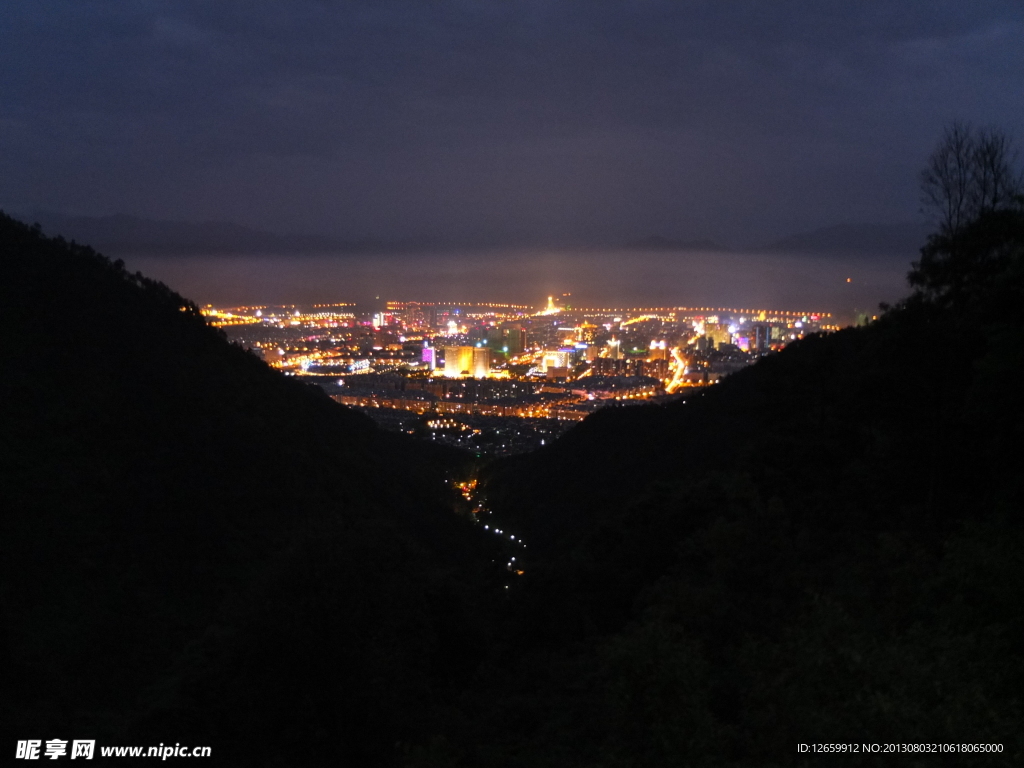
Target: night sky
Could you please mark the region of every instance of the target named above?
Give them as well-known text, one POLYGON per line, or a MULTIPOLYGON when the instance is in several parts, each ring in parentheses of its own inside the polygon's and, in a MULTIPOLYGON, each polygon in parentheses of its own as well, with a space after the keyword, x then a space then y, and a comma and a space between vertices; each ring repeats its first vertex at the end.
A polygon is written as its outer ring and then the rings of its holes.
POLYGON ((85 214, 132 213, 156 218, 221 219, 272 229, 356 236, 607 237, 706 237, 751 244, 798 230, 845 221, 903 221, 918 215, 917 173, 946 123, 954 118, 996 124, 1019 134, 1024 127, 1024 6, 1019 2, 550 2, 104 2, 4 2, 0 15, 0 133, 3 143, 0 203, 18 209, 38 207, 85 214))
POLYGON ((1024 136, 1024 5, 1019 0, 954 2, 559 2, 376 2, 288 1, 103 2, 16 0, 0 6, 0 206, 15 213, 44 210, 83 215, 128 214, 166 220, 222 220, 273 231, 373 239, 501 245, 619 243, 655 234, 678 239, 708 238, 734 248, 750 248, 792 233, 842 222, 901 222, 921 220, 917 175, 946 124, 957 118, 1024 136))

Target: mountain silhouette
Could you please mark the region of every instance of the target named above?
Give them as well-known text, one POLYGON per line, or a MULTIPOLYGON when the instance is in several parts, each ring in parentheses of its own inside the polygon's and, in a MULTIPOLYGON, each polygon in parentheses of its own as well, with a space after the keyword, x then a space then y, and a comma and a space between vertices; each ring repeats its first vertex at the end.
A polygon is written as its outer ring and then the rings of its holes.
POLYGON ((228 222, 210 221, 197 222, 156 220, 121 214, 106 216, 71 216, 49 211, 38 211, 33 216, 48 231, 78 242, 83 242, 114 256, 141 255, 244 254, 263 255, 326 252, 371 251, 380 247, 379 243, 367 240, 345 240, 331 237, 303 234, 280 234, 251 228, 228 222))
POLYGON ((99 739, 104 744, 216 743, 220 757, 251 765, 291 744, 293 755, 324 748, 314 739, 296 753, 292 738, 317 733, 316 719, 331 721, 330 740, 350 760, 385 766, 393 759, 395 739, 426 738, 432 716, 422 700, 443 701, 471 667, 484 609, 477 595, 494 573, 492 543, 455 511, 459 499, 446 481, 464 462, 463 456, 380 431, 369 419, 330 400, 320 389, 281 375, 207 325, 195 305, 160 283, 131 272, 85 246, 70 245, 0 214, 0 305, 4 306, 0 475, 5 496, 0 522, 0 620, 3 631, 0 712, 7 744, 38 734, 99 739), (282 729, 276 742, 262 738, 276 726, 282 729))
POLYGON ((767 244, 760 249, 767 252, 798 253, 837 255, 898 256, 906 259, 912 259, 924 242, 929 232, 929 227, 921 223, 906 222, 889 224, 873 223, 845 223, 794 234, 767 244))

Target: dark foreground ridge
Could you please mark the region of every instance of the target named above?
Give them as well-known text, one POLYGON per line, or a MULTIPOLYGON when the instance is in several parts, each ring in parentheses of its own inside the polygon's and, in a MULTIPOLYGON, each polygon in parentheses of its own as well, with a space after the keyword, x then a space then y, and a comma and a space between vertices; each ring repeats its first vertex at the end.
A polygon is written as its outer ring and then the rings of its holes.
MULTIPOLYGON (((1024 356, 1017 338, 1024 291, 1024 212, 990 210, 957 236, 931 237, 910 277, 916 294, 869 326, 806 339, 726 380, 702 396, 683 403, 598 413, 549 448, 493 466, 486 484, 491 507, 530 543, 516 621, 508 639, 519 665, 501 684, 518 692, 494 717, 479 716, 477 743, 500 739, 511 721, 522 724, 515 748, 550 765, 817 765, 836 756, 798 755, 797 743, 1003 744, 1002 754, 928 756, 957 765, 1013 765, 1024 759, 1021 695, 1024 685, 1024 510, 1019 452, 1024 436, 1024 407, 1019 392, 1024 356)), ((854 764, 889 765, 909 757, 860 753, 854 764)))
POLYGON ((444 480, 464 459, 378 430, 370 420, 329 400, 319 389, 283 377, 206 325, 196 306, 157 282, 133 274, 86 248, 43 237, 37 231, 0 214, 0 306, 3 310, 0 446, 3 497, 0 536, 1 705, 4 759, 13 756, 15 739, 95 739, 102 744, 212 744, 215 757, 245 764, 312 764, 329 756, 366 765, 389 764, 398 740, 427 738, 436 727, 430 701, 444 703, 464 682, 481 648, 482 611, 475 602, 494 570, 486 538, 451 510, 457 497, 444 480))
MULTIPOLYGON (((1018 312, 1024 298, 1024 216, 1017 209, 986 214, 954 237, 932 237, 912 275, 916 294, 869 326, 806 339, 684 403, 598 412, 547 449, 484 467, 481 482, 493 519, 528 542, 509 591, 495 574, 493 540, 457 516, 445 481, 463 460, 392 436, 302 384, 283 378, 206 326, 195 307, 165 287, 4 217, 0 225, 4 421, 0 425, 5 501, 0 531, 3 746, 13 751, 16 739, 93 738, 108 744, 209 743, 218 762, 247 765, 570 766, 757 766, 822 764, 822 756, 797 752, 797 744, 1002 744, 999 754, 928 755, 922 764, 1009 766, 1024 760, 1024 526, 1018 448, 1024 435, 1018 312)), ((908 755, 861 753, 841 764, 909 765, 908 755)))

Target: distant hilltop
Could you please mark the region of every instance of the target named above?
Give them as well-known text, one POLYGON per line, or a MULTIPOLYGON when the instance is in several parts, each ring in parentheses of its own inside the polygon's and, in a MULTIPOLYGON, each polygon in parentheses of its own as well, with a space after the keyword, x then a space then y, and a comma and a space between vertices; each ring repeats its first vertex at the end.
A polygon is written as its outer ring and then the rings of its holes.
POLYGON ((915 258, 919 250, 923 246, 932 227, 922 222, 903 222, 889 224, 867 223, 844 223, 792 235, 770 243, 760 249, 768 252, 801 253, 832 255, 901 255, 915 258))
POLYGON ((732 249, 709 239, 675 239, 656 234, 624 243, 623 247, 634 250, 692 252, 727 252, 732 251, 819 255, 826 256, 902 256, 909 260, 914 258, 924 244, 931 229, 926 223, 903 222, 899 223, 843 223, 794 234, 754 247, 732 249))

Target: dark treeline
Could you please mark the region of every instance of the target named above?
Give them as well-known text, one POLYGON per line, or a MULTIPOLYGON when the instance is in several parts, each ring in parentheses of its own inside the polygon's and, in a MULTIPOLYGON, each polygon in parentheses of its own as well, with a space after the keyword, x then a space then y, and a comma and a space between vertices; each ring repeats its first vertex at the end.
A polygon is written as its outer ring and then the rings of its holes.
MULTIPOLYGON (((1024 214, 1019 199, 931 237, 910 275, 914 293, 869 326, 806 339, 682 403, 601 411, 543 450, 485 466, 480 473, 493 517, 530 544, 518 554, 525 573, 504 590, 501 553, 460 515, 445 478, 469 470, 464 458, 387 434, 303 384, 279 375, 205 325, 194 304, 94 253, 0 218, 4 508, 0 528, 4 750, 21 738, 94 738, 105 744, 209 743, 219 761, 250 765, 562 766, 762 766, 824 763, 796 752, 798 742, 1003 744, 1002 754, 929 756, 920 764, 1013 765, 1024 759, 1024 534, 1018 449, 1022 436, 1020 308, 1024 294, 1024 214)), ((860 755, 841 764, 911 764, 907 756, 860 755)))
MULTIPOLYGON (((470 736, 457 736, 448 753, 457 764, 584 766, 755 765, 821 764, 823 756, 800 758, 797 743, 1000 743, 1002 755, 929 756, 924 764, 1016 765, 1024 759, 1024 527, 1019 447, 1024 437, 1024 411, 1019 390, 1024 359, 1018 337, 1024 286, 1024 213, 1019 198, 1014 206, 982 211, 968 226, 931 237, 909 277, 916 292, 873 324, 804 340, 683 403, 600 412, 547 449, 495 465, 488 472, 489 503, 531 543, 522 585, 492 688, 479 687, 470 736)), ((861 755, 855 764, 888 765, 901 757, 861 755)))

